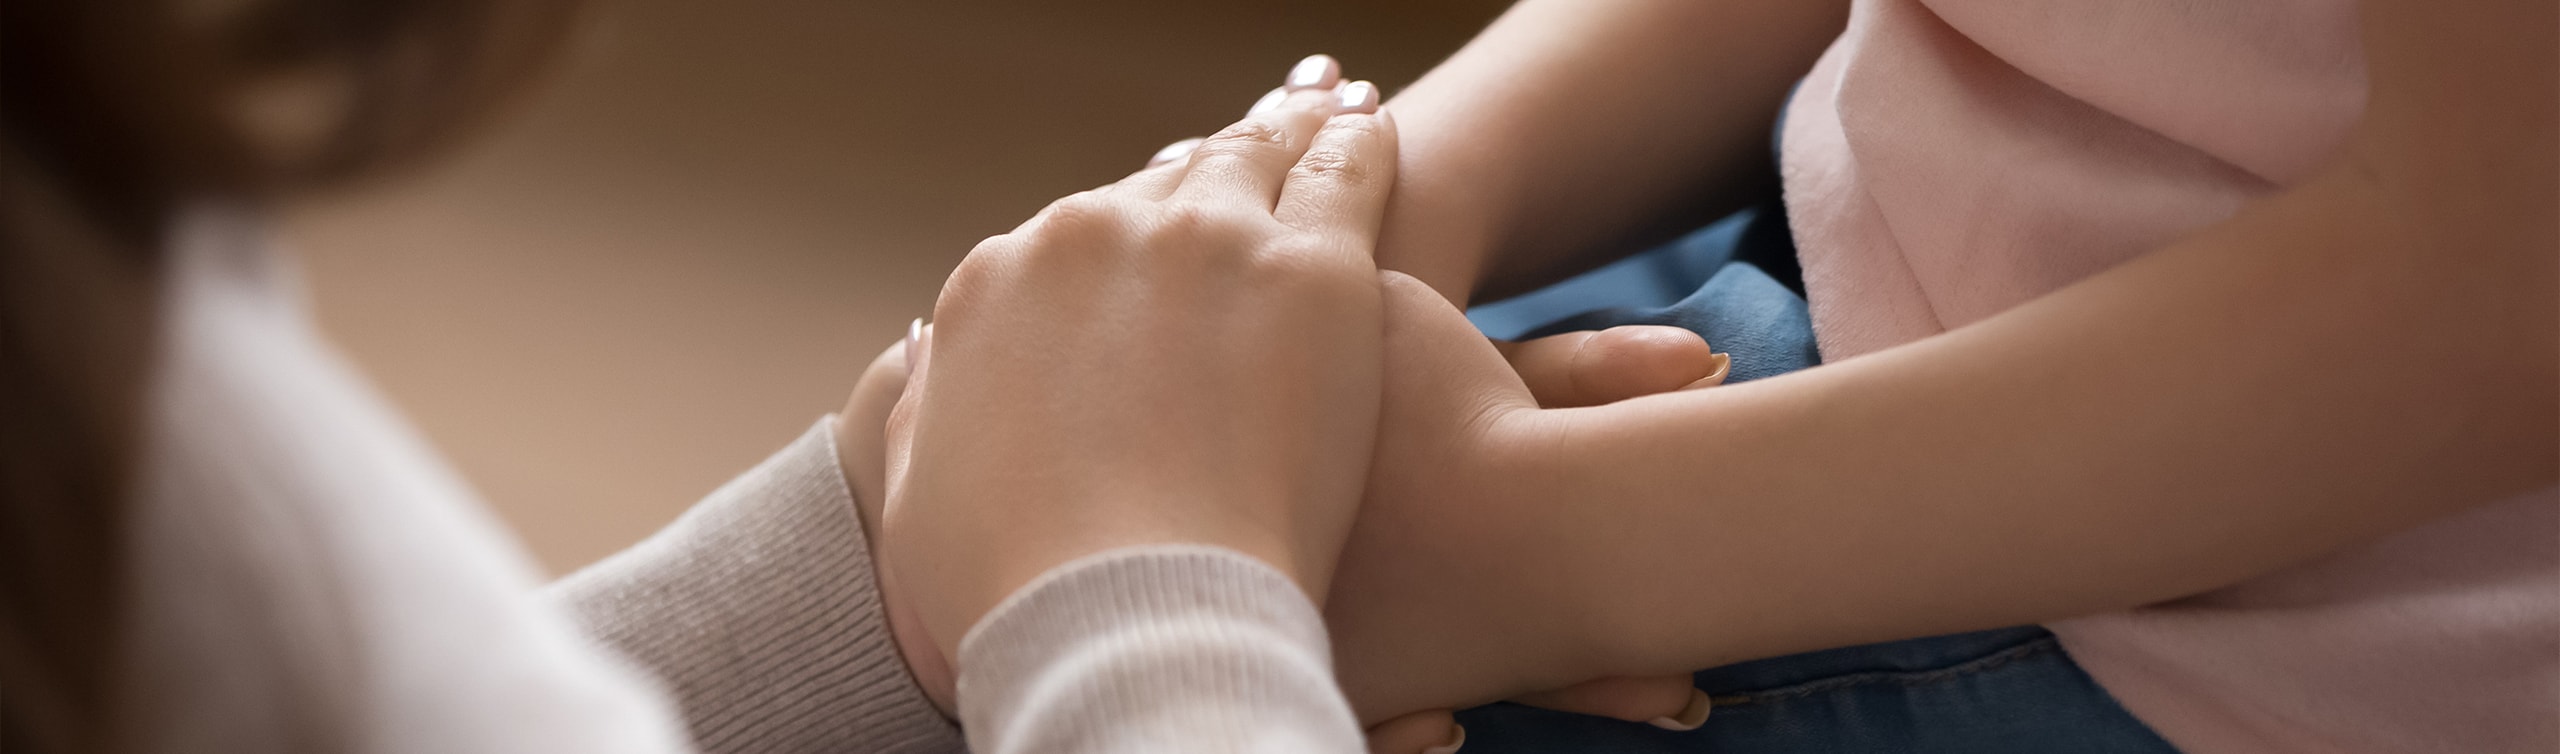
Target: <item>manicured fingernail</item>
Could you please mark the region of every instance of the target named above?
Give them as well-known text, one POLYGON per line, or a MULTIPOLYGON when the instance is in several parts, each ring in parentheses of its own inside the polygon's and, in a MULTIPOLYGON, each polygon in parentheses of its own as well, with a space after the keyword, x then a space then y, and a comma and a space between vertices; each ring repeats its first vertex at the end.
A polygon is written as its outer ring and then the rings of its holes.
POLYGON ((903 352, 909 374, 913 374, 914 367, 917 362, 919 345, 921 338, 923 321, 920 317, 911 321, 903 342, 903 352))
POLYGON ((1675 731, 1691 731, 1701 727, 1708 718, 1712 710, 1712 703, 1706 692, 1693 688, 1687 705, 1675 716, 1657 717, 1648 723, 1660 729, 1675 731))
POLYGON ((1713 366, 1709 374, 1678 389, 1687 390, 1711 387, 1722 384, 1730 375, 1731 356, 1727 353, 1714 353, 1710 357, 1713 366))
POLYGON ((1335 84, 1340 74, 1339 63, 1328 55, 1317 54, 1308 56, 1294 65, 1284 79, 1284 88, 1294 90, 1298 89, 1329 88, 1335 84))
POLYGON ((1162 148, 1149 159, 1148 167, 1153 167, 1185 158, 1203 142, 1202 138, 1194 137, 1177 141, 1162 148))
POLYGON ((1380 93, 1376 86, 1370 82, 1364 80, 1351 82, 1342 86, 1338 91, 1338 105, 1341 112, 1372 112, 1380 104, 1380 93))
POLYGON ((1259 115, 1278 108, 1286 99, 1291 90, 1285 87, 1272 89, 1252 105, 1247 112, 1248 117, 1259 115))
POLYGON ((1463 726, 1453 723, 1451 727, 1451 738, 1446 742, 1423 750, 1422 754, 1454 754, 1460 750, 1466 741, 1466 731, 1463 726))

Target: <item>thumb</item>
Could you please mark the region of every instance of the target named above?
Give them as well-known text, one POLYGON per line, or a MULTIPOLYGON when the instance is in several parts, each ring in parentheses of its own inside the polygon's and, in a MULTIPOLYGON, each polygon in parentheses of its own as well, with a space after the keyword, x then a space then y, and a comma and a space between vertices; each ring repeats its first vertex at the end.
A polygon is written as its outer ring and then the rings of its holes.
POLYGON ((1655 325, 1629 325, 1597 331, 1570 332, 1516 343, 1494 342, 1543 408, 1562 408, 1599 405, 1641 396, 1720 384, 1729 373, 1730 356, 1713 352, 1705 340, 1685 328, 1655 325))
MULTIPOLYGON (((900 582, 892 560, 884 551, 891 539, 886 525, 872 533, 876 585, 899 655, 927 698, 943 716, 956 719, 956 674, 939 646, 933 641, 900 582)), ((892 347, 904 365, 904 381, 892 407, 887 410, 882 433, 884 449, 883 499, 897 501, 906 491, 906 478, 912 455, 912 439, 928 362, 930 328, 918 320, 912 322, 902 347, 892 347)), ((885 523, 891 518, 884 513, 880 522, 885 523)))
POLYGON ((884 498, 896 499, 901 492, 912 457, 912 442, 917 414, 920 410, 930 359, 929 343, 932 329, 920 319, 911 322, 903 347, 903 359, 906 366, 904 383, 894 405, 888 411, 883 430, 885 453, 883 473, 884 498))
POLYGON ((1682 731, 1693 730, 1702 726, 1713 706, 1707 695, 1693 686, 1691 675, 1680 674, 1654 677, 1616 677, 1599 679, 1564 688, 1515 697, 1511 701, 1530 706, 1559 711, 1613 718, 1633 722, 1644 722, 1667 730, 1682 731))
POLYGON ((1465 729, 1456 723, 1449 710, 1425 710, 1390 719, 1370 727, 1366 733, 1368 754, 1455 754, 1467 739, 1465 729))

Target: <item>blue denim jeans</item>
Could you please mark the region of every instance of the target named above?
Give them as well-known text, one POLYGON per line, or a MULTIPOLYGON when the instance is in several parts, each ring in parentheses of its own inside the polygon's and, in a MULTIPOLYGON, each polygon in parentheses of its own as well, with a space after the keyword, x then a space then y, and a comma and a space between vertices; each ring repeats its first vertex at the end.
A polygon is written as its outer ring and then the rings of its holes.
MULTIPOLYGON (((2051 634, 2036 626, 2020 627, 1818 651, 1698 671, 1694 682, 1717 702, 1707 724, 1693 732, 1670 732, 1641 724, 1545 711, 1506 703, 1461 711, 1469 753, 1544 752, 1897 753, 1944 754, 2175 753, 2175 749, 2128 713, 2076 665, 2051 634)), ((1731 381, 1758 380, 1820 363, 1782 214, 1774 206, 1737 214, 1681 240, 1521 297, 1477 307, 1468 314, 1487 335, 1509 339, 1626 324, 1671 324, 1699 332, 1715 349, 1733 354, 1731 381)))

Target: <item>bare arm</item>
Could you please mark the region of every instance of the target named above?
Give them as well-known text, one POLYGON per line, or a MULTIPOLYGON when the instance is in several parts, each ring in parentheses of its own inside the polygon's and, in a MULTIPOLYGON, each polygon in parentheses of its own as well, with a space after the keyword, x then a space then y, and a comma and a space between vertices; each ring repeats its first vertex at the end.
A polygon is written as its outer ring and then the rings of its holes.
POLYGON ((1845 22, 1847 3, 1839 0, 1760 2, 1741 0, 1527 0, 1390 103, 1404 133, 1398 180, 1379 249, 1380 266, 1413 274, 1461 305, 1475 292, 1498 295, 1522 290, 1740 207, 1769 159, 1769 134, 1783 98, 1845 22))
POLYGON ((1667 395, 1546 415, 1565 442, 1532 498, 1620 501, 1612 516, 1569 515, 1554 522, 1555 552, 1618 552, 1577 565, 1582 584, 1675 584, 1713 599, 1658 600, 1621 588, 1601 612, 1625 672, 1667 671, 1826 646, 2058 618, 2156 601, 2217 587, 2494 499, 2554 484, 2560 452, 2555 281, 2560 281, 2555 195, 2553 7, 2548 1, 2447 5, 2378 0, 2365 8, 2374 88, 2370 116, 2349 152, 2325 174, 2204 233, 1971 328, 1803 373, 1722 390, 1667 395))

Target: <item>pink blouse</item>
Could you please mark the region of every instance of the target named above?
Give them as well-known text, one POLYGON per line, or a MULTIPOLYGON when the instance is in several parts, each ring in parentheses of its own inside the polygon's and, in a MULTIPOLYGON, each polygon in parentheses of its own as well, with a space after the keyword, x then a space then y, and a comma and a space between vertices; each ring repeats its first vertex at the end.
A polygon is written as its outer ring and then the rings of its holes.
MULTIPOLYGON (((1794 100, 1783 135, 1782 173, 1819 341, 1827 361, 1849 358, 1974 322, 2089 276, 2233 214, 2244 202, 2306 178, 2341 147, 2363 110, 2367 81, 2353 0, 2039 0, 1859 0, 1846 32, 1820 60, 1794 100)), ((2560 534, 2560 490, 2543 490, 2210 594, 2052 625, 2074 657, 2133 713, 2188 752, 2560 752, 2560 534)))

